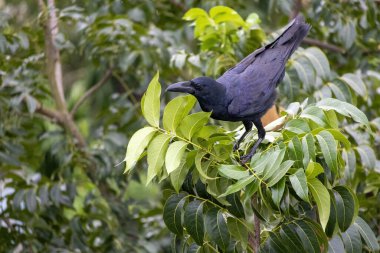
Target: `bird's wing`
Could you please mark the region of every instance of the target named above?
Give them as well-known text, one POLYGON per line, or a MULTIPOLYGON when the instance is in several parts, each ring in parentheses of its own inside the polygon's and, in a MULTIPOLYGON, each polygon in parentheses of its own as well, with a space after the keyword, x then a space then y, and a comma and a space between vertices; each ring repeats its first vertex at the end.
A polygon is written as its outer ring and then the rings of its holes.
POLYGON ((246 68, 244 71, 238 74, 232 73, 228 73, 225 80, 221 81, 229 81, 229 83, 225 84, 230 103, 228 107, 228 111, 230 115, 242 118, 252 116, 252 115, 264 113, 267 109, 271 107, 276 97, 275 87, 283 78, 285 71, 285 63, 283 58, 277 56, 282 54, 281 50, 287 49, 278 47, 278 48, 269 49, 263 54, 256 58, 255 63, 246 68))

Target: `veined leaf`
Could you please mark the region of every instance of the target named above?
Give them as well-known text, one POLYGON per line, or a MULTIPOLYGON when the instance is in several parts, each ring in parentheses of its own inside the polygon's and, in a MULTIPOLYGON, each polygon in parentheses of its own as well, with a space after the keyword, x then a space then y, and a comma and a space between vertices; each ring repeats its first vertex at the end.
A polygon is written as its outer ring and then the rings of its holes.
POLYGON ((239 218, 245 218, 244 209, 240 200, 240 194, 236 193, 235 194, 231 194, 226 197, 226 199, 230 205, 230 206, 227 207, 228 211, 236 217, 239 218))
POLYGON ((226 250, 230 242, 230 234, 227 225, 226 221, 221 210, 215 207, 209 210, 206 214, 205 225, 206 223, 206 229, 207 233, 213 242, 214 242, 224 251, 226 250))
POLYGON ((280 235, 284 243, 288 244, 292 250, 296 253, 302 253, 306 252, 305 249, 302 248, 302 243, 299 237, 296 232, 297 231, 292 230, 289 225, 284 225, 281 227, 280 234, 280 235))
POLYGON ((184 137, 189 140, 191 140, 192 136, 204 126, 207 122, 211 114, 212 113, 206 112, 200 112, 188 115, 184 118, 180 124, 179 129, 184 137))
POLYGON ((308 194, 308 190, 306 178, 305 174, 303 169, 298 169, 295 173, 289 176, 290 181, 295 191, 300 198, 307 202, 309 202, 308 194))
POLYGON ((186 96, 180 96, 175 98, 169 102, 166 106, 164 110, 163 117, 163 125, 164 129, 170 131, 175 132, 177 128, 183 119, 186 117, 193 107, 196 101, 195 97, 191 96, 192 95, 188 95, 186 96))
POLYGON ((335 235, 329 242, 329 248, 328 252, 331 253, 344 253, 346 252, 342 240, 339 235, 335 235))
POLYGON ((310 224, 309 224, 302 220, 298 220, 293 223, 294 225, 295 223, 295 229, 297 234, 300 238, 304 249, 305 249, 305 252, 313 252, 317 253, 321 252, 325 252, 327 250, 321 250, 321 249, 318 238, 317 233, 310 224))
POLYGON ((136 132, 131 138, 128 144, 125 160, 126 162, 126 167, 124 171, 124 173, 128 172, 129 170, 133 168, 148 144, 156 132, 156 129, 152 127, 144 127, 136 132))
POLYGON ((149 184, 152 179, 159 174, 164 163, 164 159, 168 146, 171 136, 170 136, 166 134, 160 134, 153 139, 148 147, 147 152, 148 169, 147 178, 147 183, 145 184, 149 184))
POLYGON ((320 174, 324 172, 323 168, 319 163, 310 161, 307 167, 306 171, 306 175, 307 179, 312 178, 314 178, 320 174))
POLYGON ((308 59, 311 63, 319 76, 320 76, 324 79, 328 79, 331 76, 329 62, 326 56, 319 48, 315 47, 310 47, 308 48, 302 52, 308 59))
POLYGON ((342 237, 346 252, 349 253, 354 253, 361 252, 362 250, 362 242, 359 231, 358 230, 356 226, 352 225, 343 233, 342 232, 342 237))
POLYGON ((302 144, 303 160, 302 162, 304 167, 307 167, 310 161, 315 161, 316 154, 315 153, 315 144, 313 136, 310 134, 306 134, 302 139, 302 144))
POLYGON ((189 21, 194 20, 200 17, 206 17, 208 16, 207 12, 200 8, 191 8, 191 9, 187 11, 183 17, 183 19, 189 21))
POLYGON ((307 122, 305 120, 299 119, 293 119, 286 123, 286 124, 284 128, 298 135, 299 134, 307 133, 311 131, 309 126, 307 122))
POLYGON ((369 247, 370 251, 379 251, 380 249, 380 247, 378 242, 374 233, 369 226, 362 218, 358 217, 357 218, 354 224, 354 225, 358 230, 364 240, 365 241, 367 246, 369 247))
POLYGON ((273 201, 279 208, 281 200, 284 193, 285 187, 285 178, 282 178, 278 183, 273 186, 271 190, 272 198, 273 201))
POLYGON ((183 141, 176 141, 170 145, 166 153, 165 160, 165 164, 168 175, 169 174, 174 171, 178 168, 181 162, 181 160, 185 152, 188 143, 187 143, 183 141))
POLYGON ((205 169, 202 162, 203 157, 206 155, 206 152, 199 150, 196 155, 195 158, 195 166, 200 176, 204 179, 208 179, 210 180, 215 179, 208 176, 206 172, 207 170, 207 168, 205 169))
POLYGON ((356 122, 368 125, 368 120, 365 114, 356 107, 351 104, 331 98, 327 98, 320 101, 316 104, 316 106, 324 110, 333 110, 340 114, 345 116, 350 117, 356 122))
POLYGON ((374 169, 376 165, 376 156, 373 150, 373 149, 368 146, 364 145, 359 145, 356 150, 359 154, 363 167, 367 168, 368 169, 374 169))
POLYGON ((240 241, 243 248, 243 249, 247 248, 248 242, 248 231, 246 227, 240 222, 235 218, 229 217, 228 216, 227 223, 228 229, 231 234, 234 238, 235 240, 240 241))
POLYGON ((149 85, 147 90, 144 95, 144 98, 141 103, 141 107, 144 117, 150 125, 155 127, 159 127, 160 111, 160 104, 161 86, 158 80, 159 78, 159 73, 158 71, 151 81, 149 85))
POLYGON ((303 160, 302 145, 299 138, 296 136, 294 136, 288 145, 288 151, 290 158, 290 159, 295 161, 295 167, 302 168, 303 164, 303 160))
POLYGON ((329 132, 325 130, 320 132, 316 135, 316 136, 320 146, 322 152, 327 164, 331 170, 332 172, 337 173, 338 171, 337 150, 337 145, 333 136, 330 132, 329 132))
POLYGON ((346 73, 348 74, 345 74, 341 77, 339 79, 344 82, 349 86, 358 94, 363 97, 366 97, 367 95, 367 89, 364 83, 361 78, 360 79, 357 75, 350 73, 346 73))
POLYGON ((270 154, 269 158, 268 156, 269 161, 266 165, 266 167, 264 171, 263 180, 266 180, 272 177, 274 174, 278 172, 278 168, 279 168, 282 162, 285 155, 286 150, 284 147, 283 149, 277 150, 270 154))
POLYGON ((326 131, 330 132, 334 138, 336 140, 344 144, 345 148, 347 149, 351 148, 351 144, 349 140, 348 141, 347 137, 342 134, 339 130, 333 129, 326 129, 326 131))
POLYGON ((324 113, 323 113, 322 109, 315 106, 309 106, 304 109, 305 110, 301 113, 300 117, 309 119, 318 125, 322 127, 324 127, 327 125, 324 113))
POLYGON ((183 183, 190 168, 186 158, 188 157, 187 155, 183 157, 177 169, 173 171, 170 175, 171 182, 173 187, 177 193, 178 193, 183 183))
POLYGON ((182 219, 183 207, 185 203, 188 194, 182 193, 179 194, 176 194, 169 197, 166 202, 163 211, 163 218, 166 225, 170 231, 178 235, 183 235, 182 219))
POLYGON ((237 165, 229 165, 223 164, 218 167, 219 174, 227 178, 232 179, 239 180, 243 178, 245 178, 249 176, 249 171, 248 171, 241 166, 237 165))
POLYGON ((346 187, 342 186, 337 186, 332 190, 334 190, 334 194, 337 212, 337 218, 338 224, 341 230, 341 231, 345 231, 349 228, 352 223, 355 216, 355 200, 356 200, 352 194, 346 187))
POLYGON ((282 163, 274 174, 270 177, 267 183, 268 188, 269 187, 271 187, 274 185, 285 176, 285 175, 294 163, 295 162, 291 160, 287 160, 282 163))
POLYGON ((319 217, 320 222, 323 228, 324 229, 325 229, 329 218, 330 212, 330 196, 325 186, 316 178, 308 178, 308 185, 314 199, 317 205, 319 217))
POLYGON ((198 245, 203 245, 203 240, 205 232, 204 229, 203 208, 203 202, 202 202, 198 200, 195 200, 191 202, 186 206, 184 217, 184 226, 189 234, 194 240, 198 245))
POLYGON ((255 176, 253 175, 252 175, 248 177, 240 180, 236 182, 237 183, 231 185, 227 188, 225 193, 223 193, 220 197, 226 196, 232 193, 239 191, 249 184, 255 180, 255 176))

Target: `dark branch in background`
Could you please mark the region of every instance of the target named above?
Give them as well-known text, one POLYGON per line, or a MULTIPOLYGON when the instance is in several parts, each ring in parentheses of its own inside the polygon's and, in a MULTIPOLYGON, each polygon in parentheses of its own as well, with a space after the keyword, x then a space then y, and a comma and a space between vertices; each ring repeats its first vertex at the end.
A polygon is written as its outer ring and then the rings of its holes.
POLYGON ((111 76, 112 72, 109 68, 99 82, 93 86, 88 90, 83 95, 76 103, 70 113, 72 117, 73 116, 74 116, 78 109, 84 102, 87 98, 88 98, 100 88, 104 85, 111 76))
MULTIPOLYGON (((54 116, 60 115, 59 117, 60 121, 66 130, 72 134, 76 140, 76 145, 80 148, 84 148, 86 144, 84 139, 68 111, 65 99, 63 85, 62 66, 59 51, 55 44, 57 33, 58 35, 58 22, 54 0, 47 0, 47 7, 43 0, 38 0, 39 7, 42 14, 41 22, 45 32, 45 50, 47 69, 47 73, 49 80, 50 87, 57 109, 57 114, 54 116)), ((38 112, 47 116, 52 116, 54 115, 49 113, 53 111, 43 109, 37 109, 38 112)))
POLYGON ((316 46, 322 48, 335 52, 340 53, 345 53, 345 49, 332 44, 326 43, 328 42, 324 42, 314 39, 310 38, 306 37, 308 38, 304 38, 303 43, 310 45, 316 46))
POLYGON ((137 99, 134 95, 133 92, 121 77, 115 72, 112 73, 112 74, 115 79, 117 80, 127 93, 127 94, 129 98, 133 104, 137 104, 139 103, 137 99))
POLYGON ((291 14, 289 18, 289 21, 293 19, 298 15, 301 10, 303 6, 302 5, 302 0, 296 0, 294 3, 293 9, 291 14))

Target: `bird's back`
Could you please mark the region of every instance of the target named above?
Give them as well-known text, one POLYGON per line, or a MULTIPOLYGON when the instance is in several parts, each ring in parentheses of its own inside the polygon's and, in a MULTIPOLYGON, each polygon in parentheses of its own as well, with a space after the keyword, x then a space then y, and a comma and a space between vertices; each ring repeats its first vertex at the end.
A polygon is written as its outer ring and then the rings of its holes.
POLYGON ((276 98, 276 93, 275 89, 278 83, 283 79, 285 71, 285 65, 287 61, 299 45, 310 29, 310 25, 306 24, 302 16, 297 16, 289 25, 283 33, 275 40, 271 43, 253 52, 235 66, 224 73, 217 81, 226 87, 229 101, 228 111, 230 117, 236 117, 236 120, 243 120, 252 117, 261 117, 273 104, 276 98))

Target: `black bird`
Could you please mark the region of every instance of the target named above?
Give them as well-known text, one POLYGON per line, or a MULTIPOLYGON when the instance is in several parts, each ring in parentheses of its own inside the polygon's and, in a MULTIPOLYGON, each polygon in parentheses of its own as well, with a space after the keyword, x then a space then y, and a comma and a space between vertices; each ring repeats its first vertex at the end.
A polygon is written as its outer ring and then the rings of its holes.
POLYGON ((242 121, 246 131, 234 145, 234 150, 238 149, 240 143, 251 129, 254 123, 258 131, 258 139, 248 154, 240 158, 241 162, 245 163, 252 157, 260 143, 263 141, 266 133, 262 125, 261 118, 271 106, 272 107, 276 98, 276 87, 283 78, 285 73, 285 64, 307 34, 311 26, 305 23, 303 16, 299 15, 289 24, 287 29, 276 39, 271 43, 254 51, 235 66, 228 70, 216 80, 208 77, 199 77, 188 81, 176 83, 169 86, 165 91, 188 93, 194 95, 197 99, 203 111, 212 112, 211 117, 215 119, 227 121, 242 121))

